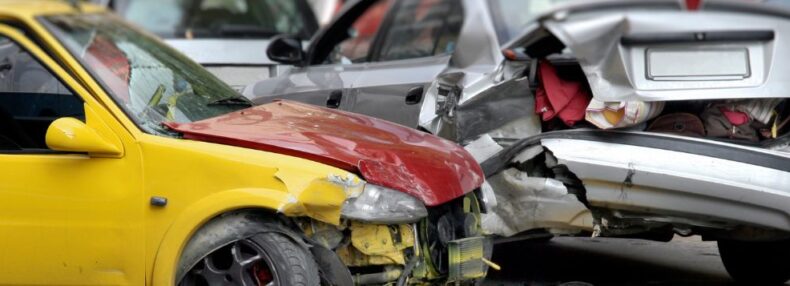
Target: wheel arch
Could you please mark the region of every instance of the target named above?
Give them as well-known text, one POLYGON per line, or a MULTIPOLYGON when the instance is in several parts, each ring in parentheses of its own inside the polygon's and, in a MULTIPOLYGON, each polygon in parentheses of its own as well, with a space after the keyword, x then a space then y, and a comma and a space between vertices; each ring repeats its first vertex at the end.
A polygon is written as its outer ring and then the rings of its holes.
POLYGON ((187 244, 197 232, 213 220, 227 214, 236 212, 259 213, 272 215, 277 214, 296 214, 300 212, 301 206, 293 195, 282 191, 263 189, 233 189, 212 194, 186 207, 172 222, 160 242, 155 255, 151 279, 152 285, 174 285, 179 260, 182 253, 187 244))

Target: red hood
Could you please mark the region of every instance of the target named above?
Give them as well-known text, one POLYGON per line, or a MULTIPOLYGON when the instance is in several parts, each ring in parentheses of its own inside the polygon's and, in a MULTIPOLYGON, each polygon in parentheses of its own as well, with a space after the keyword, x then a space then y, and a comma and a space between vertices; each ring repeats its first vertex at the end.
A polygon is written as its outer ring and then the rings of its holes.
POLYGON ((483 174, 478 164, 468 152, 454 143, 429 134, 371 117, 289 101, 279 101, 188 124, 167 123, 168 127, 183 133, 186 139, 196 140, 243 147, 280 153, 309 159, 358 173, 368 182, 405 192, 420 199, 428 206, 435 206, 461 196, 480 186, 483 181, 483 174))

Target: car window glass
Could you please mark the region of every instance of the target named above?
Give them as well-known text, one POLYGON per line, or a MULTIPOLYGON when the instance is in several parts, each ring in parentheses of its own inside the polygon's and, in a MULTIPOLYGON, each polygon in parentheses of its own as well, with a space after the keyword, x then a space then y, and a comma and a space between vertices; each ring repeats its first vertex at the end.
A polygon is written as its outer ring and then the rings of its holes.
POLYGON ((0 150, 46 149, 45 136, 48 126, 56 119, 62 117, 73 117, 84 120, 84 113, 82 101, 71 93, 56 77, 30 54, 10 39, 0 36, 0 150))
POLYGON ((382 61, 406 59, 453 53, 463 20, 461 5, 458 0, 403 0, 397 7, 393 21, 387 31, 378 60, 382 61))
POLYGON ((119 13, 134 23, 165 38, 266 38, 279 34, 292 34, 307 38, 311 37, 312 31, 307 31, 305 23, 311 20, 306 18, 305 7, 301 7, 295 0, 186 0, 171 1, 149 0, 135 0, 129 2, 127 6, 121 9, 119 13))
POLYGON ((106 13, 46 16, 42 18, 45 24, 61 42, 103 86, 121 108, 146 132, 165 135, 171 135, 162 123, 171 122, 183 123, 197 121, 239 110, 251 106, 249 102, 230 87, 199 65, 149 35, 140 33, 116 17, 106 13))
POLYGON ((561 4, 572 2, 582 2, 585 0, 531 0, 527 1, 523 0, 488 0, 492 14, 492 18, 496 27, 500 44, 504 43, 519 35, 536 16, 561 4))
POLYGON ((332 50, 327 59, 322 62, 325 64, 349 64, 363 62, 367 60, 372 45, 377 33, 388 10, 391 6, 394 0, 383 0, 378 2, 369 8, 358 18, 355 21, 348 30, 347 38, 337 44, 332 50))

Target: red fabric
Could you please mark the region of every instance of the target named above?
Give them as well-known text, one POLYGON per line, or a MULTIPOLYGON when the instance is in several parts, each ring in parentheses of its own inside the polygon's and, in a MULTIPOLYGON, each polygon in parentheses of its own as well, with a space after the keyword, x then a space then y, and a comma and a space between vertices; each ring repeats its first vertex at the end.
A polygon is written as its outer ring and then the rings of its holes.
POLYGON ((589 104, 591 96, 585 84, 581 82, 571 81, 564 80, 558 77, 556 69, 548 62, 542 60, 539 64, 539 72, 541 84, 536 93, 536 113, 541 115, 543 121, 548 121, 557 116, 569 127, 575 125, 575 123, 584 119, 586 108, 589 104))
POLYGON ((750 119, 748 114, 747 114, 743 112, 730 110, 726 108, 721 107, 720 110, 722 113, 730 123, 736 126, 739 126, 748 123, 750 119))

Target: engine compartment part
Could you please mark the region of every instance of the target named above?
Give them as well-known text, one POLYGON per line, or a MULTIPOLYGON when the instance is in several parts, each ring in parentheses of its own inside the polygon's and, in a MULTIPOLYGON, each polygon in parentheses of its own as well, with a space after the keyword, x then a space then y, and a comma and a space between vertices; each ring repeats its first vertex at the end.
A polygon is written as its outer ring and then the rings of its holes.
POLYGON ((449 263, 448 280, 450 282, 463 281, 473 279, 479 279, 484 278, 487 272, 486 266, 490 265, 486 261, 484 250, 487 238, 482 236, 478 236, 449 241, 448 246, 449 263))
POLYGON ((403 265, 407 262, 403 251, 414 246, 414 235, 411 225, 376 225, 353 222, 349 228, 351 235, 351 245, 338 249, 338 254, 347 266, 391 265, 392 264, 403 265))
POLYGON ((490 259, 492 252, 492 242, 484 236, 480 225, 482 205, 476 194, 483 191, 476 191, 438 207, 428 208, 428 215, 419 222, 404 224, 378 224, 345 219, 338 226, 306 218, 293 219, 295 226, 303 231, 312 247, 327 251, 316 254, 323 261, 328 261, 325 256, 333 256, 349 269, 355 283, 359 285, 378 285, 396 283, 402 285, 476 281, 485 276, 489 266, 483 259, 490 259))

